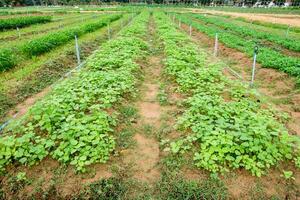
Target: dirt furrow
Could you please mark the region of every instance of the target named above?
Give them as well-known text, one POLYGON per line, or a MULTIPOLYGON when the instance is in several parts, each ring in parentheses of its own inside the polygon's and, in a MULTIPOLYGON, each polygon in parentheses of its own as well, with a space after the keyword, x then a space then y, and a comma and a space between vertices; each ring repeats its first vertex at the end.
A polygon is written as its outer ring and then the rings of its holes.
MULTIPOLYGON (((162 110, 160 105, 156 98, 159 90, 159 79, 161 68, 161 57, 153 54, 147 60, 144 64, 144 81, 140 87, 141 95, 140 99, 135 103, 135 107, 138 109, 139 117, 135 126, 136 134, 135 132, 134 139, 136 143, 135 147, 127 151, 124 159, 125 163, 129 164, 129 163, 133 164, 133 178, 146 182, 151 183, 155 183, 160 177, 160 171, 158 166, 160 157, 159 142, 155 138, 154 134, 160 126, 160 119, 162 110)), ((149 24, 149 42, 151 47, 155 48, 154 40, 155 28, 154 22, 152 18, 149 24)))

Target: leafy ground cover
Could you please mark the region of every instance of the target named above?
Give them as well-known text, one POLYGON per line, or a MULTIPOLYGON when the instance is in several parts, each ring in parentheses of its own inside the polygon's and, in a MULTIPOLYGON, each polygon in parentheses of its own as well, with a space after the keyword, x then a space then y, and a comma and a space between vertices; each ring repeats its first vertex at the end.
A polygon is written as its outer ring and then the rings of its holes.
MULTIPOLYGON (((22 67, 2 73, 0 77, 1 84, 0 89, 1 98, 0 111, 0 122, 3 123, 6 117, 6 114, 16 106, 16 111, 20 111, 20 106, 18 109, 18 105, 23 102, 28 100, 28 98, 35 99, 34 95, 42 91, 59 79, 72 68, 78 65, 75 55, 74 42, 71 41, 66 44, 40 57, 23 63, 22 67)), ((86 34, 79 38, 78 41, 80 48, 81 60, 84 60, 103 43, 108 40, 107 29, 103 28, 94 32, 86 34)), ((122 26, 129 22, 131 15, 125 15, 121 19, 111 23, 110 26, 112 37, 124 27, 122 26)))
POLYGON ((52 21, 45 24, 37 24, 22 28, 19 29, 20 37, 16 29, 11 30, 2 32, 0 32, 0 39, 1 43, 0 44, 7 44, 7 41, 11 41, 16 40, 21 41, 25 39, 26 38, 35 36, 35 37, 42 33, 48 32, 52 30, 58 30, 70 25, 84 21, 94 18, 99 17, 99 15, 97 14, 69 14, 67 15, 53 15, 52 17, 52 21))
POLYGON ((195 14, 194 17, 203 21, 206 23, 213 24, 223 29, 227 32, 232 32, 232 33, 240 35, 244 37, 249 37, 256 41, 257 42, 261 42, 262 40, 266 40, 271 42, 282 46, 293 51, 300 52, 300 44, 295 42, 293 39, 286 38, 285 36, 280 36, 276 34, 262 32, 251 29, 249 26, 243 26, 235 24, 235 23, 225 19, 225 18, 207 15, 206 16, 198 14, 195 14))
POLYGON ((170 151, 176 154, 184 154, 189 152, 193 152, 193 159, 196 166, 214 172, 224 172, 232 169, 243 168, 251 172, 253 175, 260 176, 265 173, 267 169, 278 164, 281 160, 293 160, 297 161, 299 153, 299 138, 295 136, 290 136, 287 130, 284 126, 285 117, 268 107, 256 97, 255 92, 243 85, 234 81, 228 79, 222 75, 222 66, 216 63, 211 65, 206 59, 206 54, 202 51, 200 54, 198 49, 184 33, 179 32, 165 14, 156 14, 159 34, 164 43, 165 53, 167 57, 166 62, 166 73, 174 77, 179 86, 180 91, 190 96, 185 102, 186 110, 178 120, 177 125, 178 129, 187 132, 183 136, 170 144, 170 151))
MULTIPOLYGON (((299 174, 288 160, 299 166, 296 137, 290 137, 284 127, 286 117, 274 111, 257 97, 255 91, 224 77, 222 64, 213 62, 213 57, 205 54, 206 48, 198 48, 198 41, 192 39, 175 27, 163 13, 157 13, 155 8, 151 14, 143 13, 128 27, 98 50, 88 59, 86 67, 69 79, 62 82, 47 96, 33 107, 26 116, 11 125, 0 139, 0 159, 5 175, 0 177, 0 199, 166 199, 189 199, 293 199, 299 195, 298 180, 299 174), (268 176, 254 177, 243 168, 258 176, 268 172, 268 176), (215 172, 224 172, 230 171, 219 176, 215 172), (173 126, 178 116, 177 125, 173 126)), ((20 85, 24 84, 24 91, 31 82, 31 77, 41 82, 51 73, 64 67, 63 57, 47 67, 40 73, 31 73, 20 85)), ((91 45, 99 45, 102 41, 89 40, 88 45, 80 45, 85 55, 94 50, 91 45), (84 52, 85 48, 92 48, 84 52)), ((52 59, 67 46, 63 45, 47 55, 52 59)), ((105 28, 89 34, 107 36, 105 28)), ((73 50, 67 58, 76 61, 73 50)), ((119 19, 110 25, 120 27, 119 19)), ((87 42, 86 34, 80 38, 83 42, 87 42)), ((67 44, 74 50, 73 41, 67 44)), ((0 101, 6 98, 0 97, 0 101)))
POLYGON ((59 84, 48 96, 38 103, 20 120, 11 125, 0 139, 1 147, 0 163, 2 170, 9 164, 15 162, 27 165, 31 165, 41 160, 49 155, 63 163, 69 163, 75 166, 78 171, 85 171, 85 167, 93 163, 103 163, 107 161, 115 147, 115 139, 113 135, 113 128, 116 124, 116 118, 109 111, 115 103, 120 101, 126 94, 132 94, 135 90, 135 79, 134 72, 138 69, 138 65, 134 63, 135 59, 143 55, 143 51, 147 49, 147 44, 140 38, 146 33, 146 25, 149 15, 148 13, 144 13, 134 20, 130 26, 122 31, 117 38, 106 43, 88 59, 86 68, 81 71, 75 76, 59 84))
POLYGON ((68 42, 68 41, 73 40, 75 35, 79 37, 87 33, 92 32, 107 25, 107 24, 119 19, 122 15, 117 14, 115 15, 109 15, 105 17, 98 20, 75 27, 66 28, 62 30, 58 31, 54 33, 50 33, 40 37, 38 37, 20 44, 15 47, 11 48, 5 48, 1 49, 0 54, 0 71, 4 71, 9 69, 13 67, 18 64, 21 60, 27 59, 40 55, 68 42))
MULTIPOLYGON (((249 57, 253 57, 253 51, 254 47, 258 45, 254 40, 248 40, 244 39, 237 35, 231 33, 227 33, 223 31, 219 28, 205 24, 201 24, 195 21, 190 17, 186 15, 175 15, 178 19, 187 24, 191 24, 195 28, 200 31, 206 34, 210 37, 215 37, 215 33, 219 33, 219 39, 222 43, 231 48, 234 48, 242 52, 245 52, 249 57)), ((299 58, 287 56, 272 49, 267 47, 259 47, 259 54, 257 58, 257 62, 261 63, 262 67, 278 69, 288 74, 296 77, 300 76, 300 62, 299 58)), ((297 78, 299 83, 300 83, 299 78, 297 78)))
POLYGON ((21 28, 27 26, 29 26, 33 24, 42 23, 46 23, 51 21, 52 17, 50 16, 28 16, 26 17, 18 17, 14 18, 2 19, 0 21, 0 30, 3 31, 9 29, 14 29, 18 27, 21 28))

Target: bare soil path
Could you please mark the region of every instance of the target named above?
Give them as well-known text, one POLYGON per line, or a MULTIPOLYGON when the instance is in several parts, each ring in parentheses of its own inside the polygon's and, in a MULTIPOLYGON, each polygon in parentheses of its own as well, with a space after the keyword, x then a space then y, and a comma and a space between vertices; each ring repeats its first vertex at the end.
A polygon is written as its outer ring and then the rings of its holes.
POLYGON ((275 23, 294 26, 296 27, 300 27, 300 16, 296 15, 280 14, 270 14, 250 13, 245 13, 229 12, 212 10, 198 9, 187 9, 185 10, 194 13, 205 13, 223 15, 229 15, 236 18, 241 17, 251 20, 253 20, 275 23))
MULTIPOLYGON (((135 126, 136 134, 134 135, 134 139, 136 143, 135 147, 126 152, 124 160, 127 163, 133 163, 133 178, 146 182, 151 183, 155 183, 160 177, 160 171, 158 166, 160 158, 159 142, 155 138, 151 133, 149 136, 149 132, 154 133, 160 127, 161 107, 159 103, 156 98, 159 90, 159 79, 161 68, 161 62, 162 58, 157 55, 151 55, 144 64, 144 81, 141 86, 141 95, 140 99, 136 103, 136 107, 138 108, 139 118, 135 126)), ((153 44, 155 31, 155 26, 152 18, 149 24, 149 39, 151 48, 155 48, 155 44, 153 44)))

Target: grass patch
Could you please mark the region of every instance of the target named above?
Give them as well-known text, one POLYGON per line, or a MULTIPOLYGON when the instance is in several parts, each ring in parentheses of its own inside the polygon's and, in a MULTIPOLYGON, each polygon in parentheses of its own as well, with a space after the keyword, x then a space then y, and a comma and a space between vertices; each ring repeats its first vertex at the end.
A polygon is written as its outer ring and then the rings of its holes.
POLYGON ((122 130, 118 135, 117 142, 118 147, 120 147, 122 149, 126 149, 131 147, 135 145, 136 143, 134 139, 133 140, 134 132, 134 131, 130 129, 126 129, 122 130))
POLYGON ((7 111, 8 110, 13 106, 17 104, 16 103, 15 100, 8 96, 4 94, 3 95, 0 91, 0 123, 4 122, 3 121, 2 117, 3 118, 7 111))
POLYGON ((161 84, 160 87, 159 91, 157 95, 157 100, 158 100, 160 105, 163 106, 168 105, 169 103, 168 96, 165 89, 165 85, 163 84, 161 84))
POLYGON ((222 181, 216 176, 212 176, 202 182, 196 181, 187 180, 175 173, 167 173, 163 175, 161 181, 157 184, 156 189, 158 192, 156 195, 157 199, 180 200, 184 199, 187 200, 217 199, 219 200, 228 199, 228 194, 227 189, 222 181))
POLYGON ((120 120, 121 122, 130 123, 135 122, 138 117, 138 112, 137 108, 136 108, 132 106, 122 106, 119 111, 121 115, 120 116, 120 120))
POLYGON ((149 136, 153 136, 155 133, 155 127, 153 125, 147 124, 143 124, 141 129, 143 130, 141 130, 144 135, 149 136))
POLYGON ((8 183, 8 188, 11 194, 15 195, 19 193, 19 191, 23 189, 25 186, 30 184, 32 182, 26 177, 26 173, 24 172, 20 172, 15 176, 13 176, 9 178, 8 183))

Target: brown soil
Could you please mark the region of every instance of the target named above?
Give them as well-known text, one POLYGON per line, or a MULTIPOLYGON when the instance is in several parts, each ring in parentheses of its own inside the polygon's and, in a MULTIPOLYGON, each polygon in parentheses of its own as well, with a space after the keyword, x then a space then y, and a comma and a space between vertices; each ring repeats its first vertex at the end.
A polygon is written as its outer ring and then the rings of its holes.
POLYGON ((69 166, 66 172, 67 173, 61 174, 59 175, 58 179, 61 179, 56 186, 57 188, 63 196, 70 196, 74 194, 76 194, 85 186, 93 182, 98 181, 104 178, 109 178, 113 175, 110 171, 109 166, 108 164, 97 164, 93 166, 89 169, 92 169, 92 173, 79 175, 75 173, 73 167, 69 166))
MULTIPOLYGON (((27 179, 32 181, 31 185, 27 185, 19 191, 19 198, 26 196, 29 197, 39 188, 46 191, 54 184, 59 193, 65 196, 71 196, 78 193, 86 185, 95 181, 99 180, 103 178, 108 178, 112 176, 112 174, 109 168, 109 164, 96 164, 90 167, 89 168, 90 172, 85 174, 77 174, 72 166, 64 167, 57 161, 51 158, 46 158, 42 162, 30 167, 23 166, 13 167, 7 169, 9 176, 3 178, 1 181, 2 182, 4 191, 9 191, 8 186, 9 188, 8 179, 12 176, 16 176, 18 172, 25 172, 27 179)), ((11 199, 14 195, 7 193, 7 198, 11 199)))
MULTIPOLYGON (((155 139, 154 135, 149 135, 143 127, 151 127, 152 132, 156 132, 156 129, 160 127, 161 107, 159 103, 156 98, 158 93, 159 87, 158 82, 160 74, 161 68, 161 62, 162 58, 159 56, 153 55, 148 58, 148 60, 142 64, 144 71, 144 81, 140 87, 141 89, 141 96, 140 100, 136 102, 136 106, 139 112, 139 118, 135 126, 137 131, 134 137, 136 143, 135 147, 126 151, 123 151, 123 162, 128 165, 132 164, 132 176, 138 180, 152 184, 157 181, 160 177, 160 170, 158 166, 160 158, 159 142, 155 139)), ((149 28, 150 44, 153 45, 153 39, 155 32, 155 28, 154 23, 152 18, 149 24, 149 28)))
POLYGON ((132 164, 133 168, 132 167, 133 173, 133 178, 138 179, 138 180, 150 183, 154 183, 156 181, 160 178, 160 172, 158 167, 160 150, 159 152, 159 146, 158 142, 154 139, 146 136, 140 133, 137 133, 134 137, 136 144, 135 148, 124 152, 124 162, 129 165, 132 164))
POLYGON ((44 89, 40 92, 34 95, 33 95, 27 99, 23 102, 17 105, 13 110, 8 113, 8 116, 12 117, 12 116, 16 115, 17 119, 18 118, 24 115, 25 115, 32 105, 34 105, 37 101, 41 99, 50 91, 51 91, 51 86, 48 87, 44 89))
POLYGON ((295 15, 277 14, 269 14, 249 13, 245 13, 229 12, 212 10, 198 9, 186 9, 187 11, 195 13, 205 13, 214 14, 225 15, 229 15, 236 18, 238 17, 242 17, 251 20, 263 21, 268 22, 282 24, 286 25, 287 24, 294 26, 300 27, 300 16, 295 15))
POLYGON ((156 98, 158 93, 159 87, 158 82, 160 73, 161 65, 160 63, 162 58, 160 57, 155 56, 151 56, 147 65, 145 68, 145 80, 142 86, 142 100, 136 104, 139 109, 142 123, 154 125, 158 127, 160 122, 159 122, 161 111, 160 104, 158 103, 156 98))
POLYGON ((126 152, 123 160, 127 163, 133 163, 133 177, 139 180, 148 182, 153 183, 160 178, 160 172, 158 168, 159 158, 160 154, 158 141, 150 137, 145 135, 148 133, 144 133, 142 127, 145 126, 150 126, 156 129, 160 126, 161 107, 160 106, 156 99, 158 92, 159 87, 156 81, 159 75, 160 71, 160 65, 161 57, 151 56, 149 59, 149 61, 145 67, 145 77, 143 85, 141 86, 142 90, 141 99, 136 103, 139 110, 140 117, 136 125, 137 130, 141 130, 134 137, 136 143, 136 147, 126 152))
MULTIPOLYGON (((291 120, 286 124, 292 134, 296 134, 300 136, 300 123, 299 110, 294 108, 300 105, 300 93, 295 90, 295 79, 282 72, 272 69, 266 68, 262 68, 260 64, 257 64, 256 77, 255 83, 259 92, 265 97, 267 102, 273 103, 278 110, 283 111, 287 113, 291 116, 291 120)), ((226 62, 226 65, 230 67, 236 71, 242 76, 244 81, 249 82, 251 73, 252 59, 237 50, 227 47, 223 44, 219 42, 218 59, 226 62)), ((206 35, 198 31, 194 30, 192 35, 195 43, 196 43, 202 47, 208 49, 209 52, 213 52, 214 40, 210 38, 206 35)), ((182 28, 187 32, 189 31, 189 27, 182 23, 182 28)), ((229 70, 225 68, 225 75, 232 74, 229 70)))

